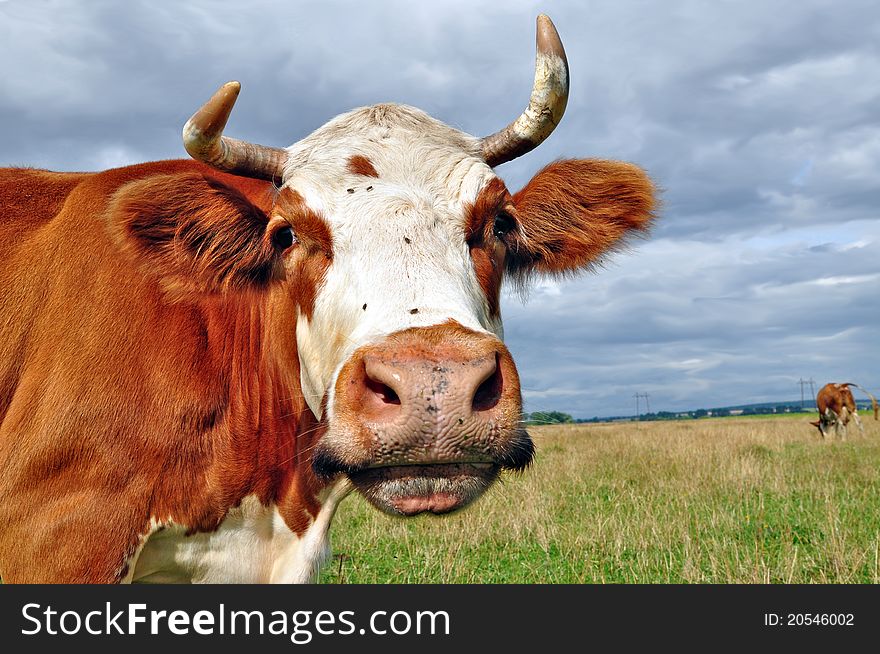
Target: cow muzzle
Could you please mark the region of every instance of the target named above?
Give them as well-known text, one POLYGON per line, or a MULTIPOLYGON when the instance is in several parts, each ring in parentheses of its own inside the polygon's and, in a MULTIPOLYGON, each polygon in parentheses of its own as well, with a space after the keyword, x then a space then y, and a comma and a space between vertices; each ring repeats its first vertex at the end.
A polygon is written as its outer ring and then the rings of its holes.
POLYGON ((440 326, 408 329, 391 335, 382 342, 358 349, 341 370, 335 385, 335 395, 328 431, 318 446, 314 460, 316 473, 325 478, 345 473, 364 497, 381 510, 394 514, 445 513, 459 509, 477 498, 493 483, 502 470, 522 470, 533 458, 533 445, 521 422, 521 398, 517 371, 507 348, 494 336, 473 332, 453 323, 440 326))

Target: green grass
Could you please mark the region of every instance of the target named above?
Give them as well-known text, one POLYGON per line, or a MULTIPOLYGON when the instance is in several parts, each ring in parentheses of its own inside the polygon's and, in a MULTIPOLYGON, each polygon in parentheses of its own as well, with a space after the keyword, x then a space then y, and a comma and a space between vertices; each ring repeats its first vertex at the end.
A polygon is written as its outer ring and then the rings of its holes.
POLYGON ((509 477, 468 510, 451 516, 398 519, 380 514, 355 495, 344 501, 332 526, 334 558, 322 574, 323 583, 597 583, 880 583, 880 424, 865 418, 866 435, 851 426, 847 442, 823 441, 804 415, 794 414, 761 421, 750 417, 688 421, 571 425, 532 428, 539 453, 535 465, 523 475, 509 477))

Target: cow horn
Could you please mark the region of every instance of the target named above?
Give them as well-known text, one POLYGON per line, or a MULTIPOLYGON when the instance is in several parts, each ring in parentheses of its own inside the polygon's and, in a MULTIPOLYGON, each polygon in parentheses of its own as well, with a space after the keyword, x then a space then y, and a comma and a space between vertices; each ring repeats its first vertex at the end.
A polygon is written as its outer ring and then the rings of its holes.
POLYGON ((281 179, 288 152, 283 149, 263 146, 223 136, 222 133, 240 90, 240 82, 233 81, 225 84, 188 120, 183 129, 183 142, 188 153, 195 159, 223 171, 249 177, 271 180, 281 179))
POLYGON ((562 43, 552 22, 547 16, 542 14, 537 17, 537 45, 535 79, 529 105, 519 117, 502 130, 482 139, 482 150, 485 161, 493 167, 525 154, 541 144, 553 131, 563 116, 568 99, 569 83, 568 63, 562 43))

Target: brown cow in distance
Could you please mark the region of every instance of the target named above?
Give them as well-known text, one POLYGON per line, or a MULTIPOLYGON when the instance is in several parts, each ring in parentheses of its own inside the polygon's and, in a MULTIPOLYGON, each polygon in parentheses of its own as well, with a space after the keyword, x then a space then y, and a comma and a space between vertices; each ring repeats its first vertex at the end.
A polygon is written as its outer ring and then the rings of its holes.
POLYGON ((860 430, 864 434, 864 429, 857 411, 857 407, 852 393, 849 387, 854 386, 860 389, 868 395, 872 401, 875 421, 878 419, 878 404, 876 399, 866 390, 857 384, 850 382, 846 383, 829 383, 822 387, 817 395, 817 406, 819 414, 819 419, 810 423, 818 428, 824 439, 828 434, 828 429, 832 424, 835 429, 835 434, 845 440, 847 425, 852 416, 860 430))
POLYGON ((533 458, 533 444, 524 428, 518 371, 504 341, 499 298, 504 275, 523 282, 538 274, 562 275, 590 268, 632 236, 645 233, 655 214, 655 189, 646 174, 633 164, 591 159, 556 161, 537 173, 519 192, 511 193, 494 168, 529 151, 550 135, 567 105, 568 71, 565 53, 552 22, 540 16, 535 83, 529 108, 511 124, 483 139, 461 132, 410 106, 380 103, 338 116, 287 149, 257 145, 222 135, 240 85, 228 82, 184 126, 184 145, 195 161, 161 161, 94 173, 60 173, 28 169, 0 169, 0 577, 9 582, 306 582, 329 555, 329 526, 341 499, 355 490, 381 511, 400 516, 457 511, 479 498, 504 471, 524 470, 533 458))

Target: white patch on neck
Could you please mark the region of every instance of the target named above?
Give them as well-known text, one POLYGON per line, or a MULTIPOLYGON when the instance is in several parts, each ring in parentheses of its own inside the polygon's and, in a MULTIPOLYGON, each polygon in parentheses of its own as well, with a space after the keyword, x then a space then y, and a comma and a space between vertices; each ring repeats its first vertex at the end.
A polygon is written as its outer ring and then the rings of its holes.
MULTIPOLYGON (((321 508, 313 523, 300 539, 296 548, 290 548, 279 554, 274 563, 270 583, 310 583, 316 580, 321 568, 330 557, 331 551, 329 535, 329 528, 338 505, 354 489, 348 479, 343 479, 319 495, 321 508)), ((283 522, 276 510, 276 520, 283 522)))
POLYGON ((344 480, 327 489, 319 498, 321 505, 318 515, 302 536, 289 529, 275 506, 263 506, 254 495, 247 496, 238 507, 232 508, 216 531, 186 536, 186 528, 168 521, 151 520, 150 530, 142 538, 143 543, 129 564, 129 573, 124 581, 146 583, 308 583, 315 580, 321 566, 329 555, 329 526, 338 504, 351 490, 350 482, 344 480))

